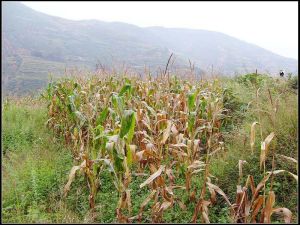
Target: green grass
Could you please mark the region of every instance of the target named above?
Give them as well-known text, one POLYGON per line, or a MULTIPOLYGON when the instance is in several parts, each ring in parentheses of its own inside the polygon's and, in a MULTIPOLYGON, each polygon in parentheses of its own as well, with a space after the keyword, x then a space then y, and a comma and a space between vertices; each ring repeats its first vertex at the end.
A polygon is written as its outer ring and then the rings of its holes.
MULTIPOLYGON (((247 175, 253 175, 256 185, 263 177, 262 172, 259 167, 260 145, 259 129, 257 129, 256 136, 256 141, 254 155, 251 154, 250 141, 249 137, 251 124, 255 121, 258 121, 257 114, 251 107, 243 113, 244 117, 241 124, 235 127, 228 132, 224 132, 225 136, 225 153, 214 159, 211 168, 211 173, 219 179, 217 183, 228 196, 231 201, 235 201, 236 186, 238 181, 239 174, 238 165, 238 159, 245 160, 248 162, 243 167, 243 177, 242 184, 245 184, 247 175)), ((268 95, 267 88, 271 89, 273 96, 279 96, 279 107, 275 119, 275 125, 273 126, 268 116, 262 114, 261 123, 263 130, 263 135, 264 139, 270 132, 275 132, 276 137, 274 138, 273 145, 275 153, 284 155, 298 159, 298 95, 290 89, 285 90, 287 84, 284 82, 277 83, 272 80, 264 84, 260 91, 260 102, 262 107, 266 110, 271 110, 272 108, 268 95)), ((275 206, 289 208, 293 214, 293 222, 296 222, 298 217, 297 198, 298 194, 297 187, 297 182, 290 176, 285 173, 275 176, 273 189, 276 195, 276 201, 275 206)), ((242 104, 247 104, 253 100, 255 91, 253 86, 248 86, 227 80, 225 85, 233 89, 233 91, 238 96, 242 104)), ((279 158, 275 158, 275 170, 284 169, 298 175, 296 164, 287 161, 279 158)), ((266 171, 271 171, 272 158, 271 153, 266 162, 267 167, 266 171)))
POLYGON ((3 177, 2 182, 3 197, 2 206, 2 218, 3 222, 9 222, 20 223, 29 222, 33 223, 38 222, 58 222, 63 220, 68 221, 65 217, 63 207, 59 207, 61 189, 66 179, 69 169, 72 164, 72 158, 69 151, 62 145, 60 140, 54 140, 52 134, 44 125, 46 117, 46 111, 44 105, 40 103, 34 104, 30 101, 22 102, 10 102, 3 107, 3 112, 2 147, 3 151, 2 172, 3 177))

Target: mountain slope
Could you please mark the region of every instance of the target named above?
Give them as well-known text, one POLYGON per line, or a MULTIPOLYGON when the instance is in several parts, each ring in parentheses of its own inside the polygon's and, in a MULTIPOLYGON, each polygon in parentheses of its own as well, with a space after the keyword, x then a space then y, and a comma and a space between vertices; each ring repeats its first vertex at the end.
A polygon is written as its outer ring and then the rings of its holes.
POLYGON ((229 74, 258 70, 262 72, 278 73, 280 69, 293 72, 297 70, 298 62, 272 53, 259 47, 221 33, 202 30, 179 29, 155 27, 143 28, 128 24, 115 22, 111 23, 94 20, 73 21, 47 15, 36 11, 20 3, 14 2, 2 2, 2 65, 2 81, 5 91, 19 91, 25 92, 39 88, 45 85, 49 73, 60 75, 64 74, 65 69, 74 67, 82 69, 95 70, 98 61, 107 66, 125 63, 141 71, 146 65, 154 70, 160 67, 164 67, 168 58, 172 52, 176 55, 175 67, 188 67, 188 58, 195 63, 197 69, 208 70, 213 66, 218 73, 229 74))
POLYGON ((200 67, 204 69, 208 66, 213 65, 223 73, 228 74, 235 72, 242 72, 257 70, 272 73, 277 73, 281 69, 289 70, 294 72, 297 67, 297 60, 283 57, 255 45, 251 44, 245 42, 227 35, 217 32, 202 30, 183 29, 173 28, 152 27, 146 29, 152 31, 153 35, 157 35, 164 44, 164 45, 183 56, 188 56, 196 62, 200 67))

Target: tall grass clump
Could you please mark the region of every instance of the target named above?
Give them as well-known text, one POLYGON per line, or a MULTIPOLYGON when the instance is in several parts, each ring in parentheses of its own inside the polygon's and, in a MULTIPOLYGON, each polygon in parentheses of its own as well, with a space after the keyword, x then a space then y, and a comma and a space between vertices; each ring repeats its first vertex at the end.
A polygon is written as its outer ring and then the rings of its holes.
POLYGON ((6 223, 33 223, 64 222, 74 222, 78 221, 76 215, 72 214, 67 208, 60 204, 61 194, 61 189, 65 181, 66 174, 72 164, 72 158, 69 152, 62 142, 58 140, 53 140, 53 134, 44 125, 46 118, 46 111, 45 102, 30 98, 16 99, 9 98, 4 100, 2 107, 2 170, 2 221, 6 223))

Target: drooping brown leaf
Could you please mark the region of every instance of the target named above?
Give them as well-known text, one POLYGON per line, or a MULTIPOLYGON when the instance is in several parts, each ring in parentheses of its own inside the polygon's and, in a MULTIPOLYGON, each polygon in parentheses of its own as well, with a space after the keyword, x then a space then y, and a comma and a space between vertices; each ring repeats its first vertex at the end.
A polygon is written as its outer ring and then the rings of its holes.
POLYGON ((291 223, 292 216, 292 212, 288 209, 286 208, 277 208, 273 209, 273 212, 280 215, 284 217, 285 224, 286 223, 291 223))
POLYGON ((167 128, 164 130, 163 135, 161 142, 161 144, 165 144, 165 143, 169 137, 170 136, 172 123, 169 119, 167 122, 167 128))
POLYGON ((275 154, 275 155, 283 158, 287 160, 295 163, 298 164, 298 161, 295 159, 291 157, 288 157, 284 155, 279 154, 275 154))
POLYGON ((252 200, 253 202, 256 198, 259 192, 266 182, 270 177, 271 174, 269 174, 265 176, 262 180, 257 186, 255 190, 255 192, 252 198, 252 200))
POLYGON ((269 149, 269 145, 273 138, 274 138, 275 134, 273 131, 272 133, 271 133, 265 138, 264 143, 265 141, 265 146, 266 156, 267 156, 269 149))
POLYGON ((186 148, 187 146, 187 145, 183 143, 180 143, 176 144, 170 144, 169 147, 172 148, 186 148))
POLYGON ((185 211, 187 210, 187 208, 185 204, 181 201, 178 199, 176 201, 181 209, 185 211))
POLYGON ((77 170, 80 169, 80 166, 73 166, 70 172, 68 181, 64 188, 64 196, 65 198, 67 194, 70 189, 70 186, 74 179, 75 179, 75 175, 77 170))
POLYGON ((159 209, 159 212, 164 211, 171 206, 172 203, 168 201, 164 201, 161 205, 159 209))
POLYGON ((210 198, 212 204, 216 203, 216 194, 214 189, 209 186, 208 187, 209 191, 211 195, 210 198))
POLYGON ((210 223, 210 221, 208 215, 208 205, 210 205, 210 202, 208 201, 202 200, 201 206, 200 210, 202 215, 202 219, 203 219, 205 223, 210 223))
POLYGON ((278 174, 286 171, 284 170, 275 170, 272 172, 266 172, 269 173, 278 174))
POLYGON ((195 160, 192 164, 187 167, 189 170, 199 169, 204 167, 205 165, 205 163, 199 160, 195 160))
POLYGON ((248 175, 247 182, 246 180, 246 185, 244 186, 248 187, 250 184, 251 191, 253 196, 255 192, 256 187, 255 189, 255 186, 254 179, 252 175, 248 175))
POLYGON ((207 182, 206 183, 210 188, 214 190, 222 196, 223 196, 223 197, 229 205, 230 206, 232 205, 229 200, 225 193, 217 186, 211 183, 207 182))
POLYGON ((68 192, 70 189, 71 183, 74 181, 76 172, 77 170, 85 167, 86 163, 85 159, 80 166, 73 166, 70 172, 68 181, 64 188, 64 197, 66 197, 68 192))
POLYGON ((162 164, 157 171, 153 174, 144 182, 140 185, 140 188, 144 187, 144 186, 149 184, 155 179, 161 175, 161 174, 165 168, 164 164, 163 166, 162 164))
POLYGON ((271 218, 273 206, 275 202, 275 195, 273 191, 271 191, 270 190, 269 195, 267 199, 264 211, 264 223, 271 223, 271 218))
POLYGON ((289 174, 298 182, 298 175, 296 175, 288 171, 284 170, 276 170, 272 172, 266 172, 269 174, 275 174, 275 175, 283 172, 287 172, 289 174))
POLYGON ((256 217, 259 211, 263 204, 264 197, 261 194, 254 202, 252 206, 252 212, 251 219, 251 223, 255 223, 256 221, 256 217))
POLYGON ((174 181, 175 177, 173 173, 172 169, 166 169, 166 173, 172 184, 174 181))
POLYGON ((194 188, 194 189, 190 194, 189 199, 191 202, 195 202, 196 200, 196 188, 194 188))
POLYGON ((261 144, 261 148, 260 163, 260 168, 262 168, 262 166, 266 159, 269 149, 269 145, 271 141, 275 135, 275 133, 273 132, 269 134, 261 144))
POLYGON ((150 194, 142 203, 140 207, 139 214, 143 211, 145 206, 149 203, 152 198, 153 198, 157 191, 155 190, 153 190, 150 194))
POLYGON ((177 135, 179 132, 174 124, 173 124, 171 128, 172 133, 175 135, 177 135))
POLYGON ((292 176, 293 176, 296 181, 298 182, 298 175, 296 175, 290 172, 287 172, 292 176))

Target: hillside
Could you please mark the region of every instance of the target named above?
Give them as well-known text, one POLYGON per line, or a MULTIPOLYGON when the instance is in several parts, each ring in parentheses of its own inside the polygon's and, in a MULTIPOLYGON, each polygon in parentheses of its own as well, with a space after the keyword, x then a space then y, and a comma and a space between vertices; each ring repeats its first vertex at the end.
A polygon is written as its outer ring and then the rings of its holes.
POLYGON ((188 59, 194 62, 198 71, 210 71, 211 65, 214 65, 214 71, 222 74, 231 75, 237 73, 251 72, 257 69, 261 72, 277 73, 281 69, 290 72, 297 72, 298 60, 282 57, 264 49, 221 33, 203 30, 180 29, 156 27, 143 28, 128 24, 116 22, 109 23, 94 20, 78 21, 73 21, 51 16, 35 11, 20 3, 12 2, 4 2, 2 6, 2 42, 3 46, 2 51, 2 82, 4 91, 24 93, 37 90, 45 85, 50 72, 58 76, 63 74, 66 68, 76 68, 95 71, 97 62, 107 66, 126 64, 137 70, 144 70, 145 64, 155 71, 160 67, 164 67, 170 54, 174 53, 176 57, 174 66, 178 68, 188 67, 188 59))

